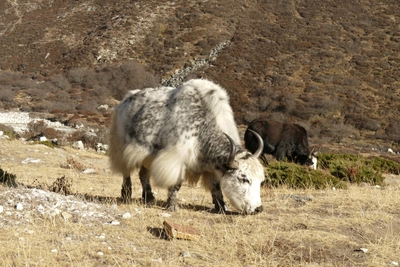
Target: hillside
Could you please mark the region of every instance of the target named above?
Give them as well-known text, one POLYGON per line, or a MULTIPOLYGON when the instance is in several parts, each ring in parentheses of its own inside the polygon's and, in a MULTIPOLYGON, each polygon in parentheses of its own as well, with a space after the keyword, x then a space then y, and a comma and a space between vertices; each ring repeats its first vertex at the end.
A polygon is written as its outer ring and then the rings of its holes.
POLYGON ((236 1, 232 0, 216 1, 110 1, 89 0, 85 1, 55 0, 27 1, 1 1, 0 34, 0 99, 2 108, 57 114, 55 119, 67 121, 83 119, 92 124, 108 125, 110 111, 102 112, 95 108, 104 103, 111 107, 130 89, 179 81, 195 77, 204 77, 219 83, 228 90, 238 124, 246 124, 256 117, 269 116, 281 121, 294 121, 306 126, 314 143, 341 142, 366 146, 365 142, 380 145, 383 150, 392 147, 397 151, 400 138, 400 110, 398 72, 400 61, 400 38, 398 27, 400 8, 396 0, 377 1, 367 0, 354 1, 334 0, 236 1))

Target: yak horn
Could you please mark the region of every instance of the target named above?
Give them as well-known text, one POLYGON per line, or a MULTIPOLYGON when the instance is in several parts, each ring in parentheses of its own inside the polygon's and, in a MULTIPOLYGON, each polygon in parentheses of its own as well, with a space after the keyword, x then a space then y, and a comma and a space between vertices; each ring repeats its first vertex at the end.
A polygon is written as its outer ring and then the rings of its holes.
POLYGON ((249 131, 254 135, 255 135, 258 140, 259 145, 257 151, 254 152, 253 156, 257 158, 261 155, 262 152, 264 147, 264 143, 262 138, 261 137, 258 133, 251 129, 246 129, 249 131))
POLYGON ((236 150, 236 146, 232 138, 228 135, 224 133, 227 138, 229 139, 231 146, 230 154, 228 160, 226 164, 229 168, 234 169, 238 169, 239 166, 238 165, 237 161, 235 160, 236 150))

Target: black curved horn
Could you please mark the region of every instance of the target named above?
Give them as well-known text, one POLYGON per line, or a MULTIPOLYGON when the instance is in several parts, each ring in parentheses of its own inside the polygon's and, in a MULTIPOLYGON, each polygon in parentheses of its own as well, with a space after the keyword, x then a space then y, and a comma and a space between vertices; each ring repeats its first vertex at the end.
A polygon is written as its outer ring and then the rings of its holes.
POLYGON ((258 133, 251 129, 246 129, 249 131, 254 135, 255 135, 258 140, 259 144, 258 149, 254 152, 253 156, 257 158, 261 155, 262 152, 264 147, 264 143, 262 138, 261 137, 258 133))
POLYGON ((225 133, 224 132, 225 136, 229 139, 231 145, 231 149, 230 154, 228 160, 226 164, 229 168, 233 169, 237 169, 239 167, 237 161, 235 161, 236 150, 236 146, 233 140, 230 136, 225 133))

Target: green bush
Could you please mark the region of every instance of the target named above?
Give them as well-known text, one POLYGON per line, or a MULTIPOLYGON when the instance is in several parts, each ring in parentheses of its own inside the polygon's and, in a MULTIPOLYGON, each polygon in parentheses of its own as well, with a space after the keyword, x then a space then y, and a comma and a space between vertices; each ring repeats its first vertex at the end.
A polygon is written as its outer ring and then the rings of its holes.
POLYGON ((330 153, 320 153, 318 156, 318 163, 320 168, 329 170, 332 175, 342 180, 348 181, 352 183, 360 183, 364 182, 373 185, 383 185, 384 179, 382 173, 398 173, 400 169, 400 164, 386 159, 376 157, 372 158, 366 158, 359 155, 340 153, 336 154, 330 153))
POLYGON ((291 188, 313 188, 317 189, 332 188, 332 187, 339 188, 347 188, 346 183, 328 173, 321 170, 312 170, 307 167, 292 163, 284 162, 273 162, 268 164, 266 168, 266 180, 264 184, 272 187, 276 187, 281 185, 285 185, 291 188))
POLYGON ((387 173, 399 175, 400 173, 400 163, 395 162, 391 160, 379 157, 373 157, 368 159, 366 164, 370 166, 374 169, 380 171, 384 173, 387 173))
POLYGON ((387 173, 400 174, 400 164, 391 160, 378 157, 366 158, 360 155, 340 153, 318 153, 318 170, 312 170, 307 167, 292 163, 284 162, 270 162, 265 169, 267 179, 264 184, 268 186, 275 187, 285 185, 291 188, 312 188, 319 189, 335 187, 336 188, 347 188, 348 183, 367 183, 373 185, 384 185, 384 180, 383 173, 387 173))

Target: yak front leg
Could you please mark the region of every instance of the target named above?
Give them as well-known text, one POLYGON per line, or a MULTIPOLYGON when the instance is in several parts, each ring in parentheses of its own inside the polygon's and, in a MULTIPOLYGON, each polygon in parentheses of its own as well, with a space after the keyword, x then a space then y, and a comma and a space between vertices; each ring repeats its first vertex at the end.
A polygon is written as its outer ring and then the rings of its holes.
POLYGON ((142 187, 142 200, 147 204, 153 202, 155 199, 154 195, 153 195, 151 186, 150 181, 150 174, 149 170, 142 166, 139 172, 139 176, 142 187))
POLYGON ((227 211, 227 207, 223 199, 223 195, 220 186, 220 184, 216 182, 214 182, 213 187, 211 190, 212 197, 213 203, 215 206, 216 211, 219 213, 223 213, 227 211))
POLYGON ((132 196, 132 184, 130 175, 128 174, 123 176, 123 182, 121 192, 121 196, 124 202, 129 202, 132 196))
POLYGON ((169 188, 168 191, 167 209, 171 211, 177 211, 179 208, 179 204, 178 193, 181 187, 181 184, 178 184, 174 186, 169 188))

